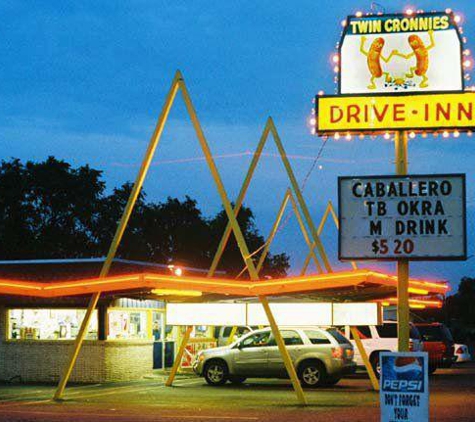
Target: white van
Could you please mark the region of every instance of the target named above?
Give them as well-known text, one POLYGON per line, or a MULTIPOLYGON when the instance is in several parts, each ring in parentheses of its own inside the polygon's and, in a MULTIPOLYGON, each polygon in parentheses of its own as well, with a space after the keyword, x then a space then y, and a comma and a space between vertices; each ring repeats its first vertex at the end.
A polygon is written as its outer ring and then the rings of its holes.
MULTIPOLYGON (((397 331, 397 321, 384 321, 383 325, 375 326, 359 326, 355 327, 358 331, 360 338, 375 372, 378 377, 380 372, 379 359, 379 353, 383 351, 389 351, 394 352, 398 350, 397 331)), ((410 322, 410 351, 423 351, 423 343, 419 332, 414 325, 410 322)), ((351 333, 349 325, 345 329, 345 334, 350 340, 354 347, 354 360, 358 366, 364 366, 364 363, 351 333)))

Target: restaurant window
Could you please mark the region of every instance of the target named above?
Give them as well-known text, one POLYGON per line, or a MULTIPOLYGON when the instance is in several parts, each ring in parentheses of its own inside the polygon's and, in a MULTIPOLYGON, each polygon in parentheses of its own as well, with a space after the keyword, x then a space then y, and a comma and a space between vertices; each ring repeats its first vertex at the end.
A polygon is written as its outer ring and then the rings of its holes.
MULTIPOLYGON (((83 309, 11 309, 8 313, 9 329, 8 338, 12 340, 68 340, 75 339, 78 333, 81 323, 86 311, 83 309)), ((86 338, 93 340, 97 339, 98 328, 97 311, 94 311, 86 338)))
POLYGON ((108 339, 147 339, 147 311, 125 310, 110 310, 108 313, 109 328, 108 339))

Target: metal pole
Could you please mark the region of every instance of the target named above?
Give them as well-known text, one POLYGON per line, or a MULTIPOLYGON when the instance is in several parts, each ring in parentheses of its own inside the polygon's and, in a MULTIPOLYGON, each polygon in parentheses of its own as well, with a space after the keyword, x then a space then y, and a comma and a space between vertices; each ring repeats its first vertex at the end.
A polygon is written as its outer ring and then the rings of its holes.
MULTIPOLYGON (((155 151, 159 141, 169 113, 179 87, 179 82, 182 78, 181 72, 177 71, 173 80, 164 105, 153 134, 150 141, 139 172, 130 195, 125 209, 110 246, 107 256, 100 273, 100 278, 106 277, 109 271, 128 222, 141 189, 155 151)), ((98 292, 93 294, 89 302, 88 308, 75 341, 67 366, 62 374, 57 388, 54 395, 54 400, 60 400, 73 369, 88 329, 93 312, 102 293, 98 292)))
POLYGON ((273 315, 267 299, 265 296, 259 296, 259 299, 263 307, 268 319, 271 329, 276 341, 279 350, 290 379, 299 401, 301 405, 307 405, 307 401, 301 386, 294 366, 286 347, 278 326, 273 315))
POLYGON ((363 361, 371 382, 372 386, 375 391, 379 391, 379 383, 377 378, 374 372, 374 370, 370 362, 366 351, 359 335, 357 328, 352 326, 350 329, 361 357, 363 361))
MULTIPOLYGON (((235 215, 235 211, 231 205, 223 184, 197 116, 186 86, 184 81, 179 81, 182 96, 189 114, 204 155, 220 196, 221 200, 240 250, 250 275, 251 280, 256 281, 260 279, 242 232, 235 215)), ((279 331, 274 321, 272 323, 273 317, 265 297, 260 298, 265 310, 271 326, 274 325, 273 333, 279 346, 279 350, 281 354, 296 393, 300 403, 305 405, 306 401, 300 384, 288 352, 283 341, 279 331)), ((274 128, 271 118, 268 120, 274 128)))
POLYGON ((175 358, 175 360, 169 376, 165 384, 168 387, 172 386, 175 377, 182 360, 185 350, 186 346, 188 342, 193 328, 192 326, 188 326, 185 333, 179 348, 178 353, 175 358))
POLYGON ((161 313, 161 323, 160 321, 161 327, 161 332, 162 350, 162 355, 161 359, 162 363, 162 371, 165 371, 166 367, 166 305, 167 307, 166 302, 164 302, 165 306, 165 312, 161 313))
MULTIPOLYGON (((249 186, 262 153, 262 151, 266 143, 270 129, 269 121, 266 124, 255 152, 252 159, 250 166, 246 174, 245 178, 234 207, 235 216, 237 217, 241 208, 249 186)), ((230 222, 228 222, 218 247, 207 275, 207 277, 212 277, 215 272, 226 247, 227 243, 232 232, 232 227, 230 222)))
POLYGON ((281 140, 274 123, 272 119, 270 119, 272 135, 273 134, 275 143, 277 147, 291 184, 294 193, 303 215, 309 228, 317 249, 321 258, 326 271, 330 273, 333 272, 331 265, 329 261, 322 243, 319 236, 318 237, 317 229, 312 219, 308 208, 294 174, 281 140))
POLYGON ((305 224, 302 217, 300 212, 296 201, 293 195, 291 193, 290 197, 293 210, 296 217, 303 236, 308 248, 309 248, 309 253, 313 259, 317 269, 321 274, 323 271, 322 267, 316 255, 312 246, 312 243, 306 229, 305 224))
MULTIPOLYGON (((398 301, 397 308, 398 330, 398 351, 403 352, 409 351, 409 340, 410 336, 409 317, 409 295, 408 291, 409 285, 409 263, 408 259, 398 259, 397 264, 398 287, 397 289, 398 301)), ((397 175, 406 175, 408 170, 408 139, 407 132, 398 130, 395 134, 395 163, 397 175)))

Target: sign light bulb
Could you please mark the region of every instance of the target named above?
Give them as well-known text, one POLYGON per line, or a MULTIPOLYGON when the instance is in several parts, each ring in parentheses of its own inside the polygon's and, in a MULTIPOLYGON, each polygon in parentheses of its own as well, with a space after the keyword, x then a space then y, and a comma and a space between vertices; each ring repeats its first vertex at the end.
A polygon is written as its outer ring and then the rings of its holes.
POLYGON ((405 14, 409 15, 409 16, 413 15, 414 11, 412 8, 408 8, 405 10, 405 14))
POLYGON ((355 15, 358 17, 362 17, 363 13, 361 11, 357 11, 355 15))

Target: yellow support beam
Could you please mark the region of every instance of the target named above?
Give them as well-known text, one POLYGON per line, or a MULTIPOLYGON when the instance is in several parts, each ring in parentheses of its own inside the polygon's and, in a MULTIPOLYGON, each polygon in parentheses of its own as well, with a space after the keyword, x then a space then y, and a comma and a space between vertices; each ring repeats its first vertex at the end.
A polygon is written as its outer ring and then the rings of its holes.
MULTIPOLYGON (((397 263, 398 287, 397 291, 398 301, 397 309, 398 331, 398 351, 403 352, 409 351, 410 332, 409 321, 410 317, 409 296, 408 287, 409 289, 409 260, 405 259, 399 259, 397 263)), ((397 175, 406 175, 408 170, 408 139, 407 132, 403 131, 398 131, 395 135, 395 162, 397 175)))
MULTIPOLYGON (((285 194, 277 215, 268 238, 265 244, 257 265, 258 274, 261 271, 263 264, 280 225, 283 216, 289 199, 292 199, 292 208, 299 224, 303 236, 306 243, 309 248, 309 252, 308 256, 309 260, 313 258, 317 269, 319 273, 323 273, 323 269, 314 251, 315 246, 310 241, 310 236, 309 236, 301 215, 298 209, 298 206, 290 188, 288 188, 285 194)), ((246 271, 247 267, 245 266, 236 278, 238 278, 246 271)), ((306 266, 308 266, 308 261, 302 272, 301 275, 305 275, 306 266)), ((259 249, 252 254, 254 255, 259 249)))
POLYGON ((282 337, 279 329, 277 325, 266 297, 260 295, 259 299, 262 304, 271 328, 273 334, 277 344, 294 389, 297 395, 300 405, 307 405, 307 401, 305 396, 294 366, 289 354, 286 348, 285 343, 282 337))
POLYGON ((171 371, 167 380, 165 384, 167 387, 171 387, 175 378, 181 363, 185 350, 190 338, 193 327, 188 325, 185 332, 178 351, 173 364, 171 371))
MULTIPOLYGON (((249 272, 251 279, 256 281, 259 279, 258 274, 240 227, 238 223, 233 209, 226 193, 220 176, 198 119, 186 86, 183 81, 179 81, 183 98, 208 165, 221 198, 222 202, 233 232, 244 260, 249 272)), ((283 347, 278 346, 300 403, 305 405, 306 403, 302 388, 299 382, 291 361, 288 351, 286 349, 279 331, 274 321, 274 327, 273 332, 277 342, 281 343, 283 347)), ((267 304, 268 311, 262 302, 269 320, 272 326, 270 318, 274 319, 267 304)), ((265 303, 268 302, 264 297, 265 303)))
MULTIPOLYGON (((252 280, 258 281, 258 273, 254 264, 236 217, 237 211, 232 208, 199 121, 181 73, 177 71, 146 153, 123 214, 113 239, 105 262, 101 271, 100 278, 107 275, 125 230, 136 201, 141 189, 155 151, 158 144, 171 107, 179 89, 181 93, 211 174, 213 178, 231 227, 252 280)), ((90 301, 85 317, 82 322, 68 365, 62 375, 54 397, 57 401, 61 398, 78 356, 94 310, 100 297, 100 292, 94 294, 90 301)), ((265 298, 261 299, 270 323, 273 327, 273 331, 285 364, 300 403, 306 404, 305 398, 294 369, 289 355, 265 298)), ((270 118, 268 124, 276 135, 275 126, 270 118)), ((267 138, 268 131, 266 129, 262 137, 267 138)), ((290 166, 287 159, 286 169, 291 171, 290 166)), ((305 217, 308 221, 309 216, 307 209, 305 217)), ((299 202, 304 201, 300 193, 299 202)), ((250 171, 249 182, 253 172, 250 171)), ((183 342, 183 350, 187 343, 183 342)), ((258 157, 252 161, 258 162, 258 157)), ((294 177, 293 184, 297 184, 294 177)))
POLYGON ((308 208, 294 174, 281 140, 274 123, 272 119, 270 119, 271 125, 271 131, 273 135, 275 143, 277 147, 291 184, 292 189, 308 226, 314 242, 327 272, 333 272, 332 268, 322 243, 318 234, 317 229, 312 219, 308 208))
MULTIPOLYGON (((150 141, 132 190, 128 199, 125 209, 110 246, 107 256, 100 273, 100 277, 103 278, 107 276, 133 210, 136 201, 141 189, 152 160, 155 151, 158 144, 179 86, 179 82, 182 78, 181 72, 177 71, 173 80, 165 101, 163 108, 150 141)), ((100 292, 96 292, 91 298, 88 307, 72 349, 67 365, 62 374, 57 388, 54 395, 54 400, 60 400, 62 396, 73 369, 89 326, 93 312, 97 305, 100 296, 100 292)))
POLYGON ((287 206, 291 193, 290 189, 287 189, 284 196, 283 200, 278 211, 277 216, 272 227, 264 248, 259 258, 257 266, 257 272, 260 273, 264 263, 265 259, 269 252, 270 247, 274 239, 287 206))
POLYGON ((351 333, 356 344, 361 357, 363 361, 371 382, 372 386, 375 391, 379 391, 379 383, 366 351, 359 335, 359 333, 356 327, 350 327, 351 333))
POLYGON ((236 335, 238 327, 237 326, 233 326, 228 339, 226 343, 228 345, 232 344, 233 342, 234 336, 236 335))
MULTIPOLYGON (((304 199, 299 187, 287 156, 274 124, 273 120, 269 117, 267 121, 249 169, 247 173, 235 206, 235 215, 237 215, 241 207, 254 172, 262 153, 262 151, 268 139, 268 135, 271 133, 278 150, 281 160, 292 187, 292 191, 296 197, 304 215, 306 221, 311 230, 312 237, 315 243, 315 246, 321 257, 325 267, 328 272, 333 272, 327 257, 325 250, 320 240, 304 199)), ((230 223, 228 223, 208 273, 208 277, 213 276, 221 258, 230 236, 232 230, 230 223)))
POLYGON ((309 250, 309 254, 313 259, 317 269, 319 273, 323 273, 323 269, 312 247, 312 243, 306 229, 305 224, 302 217, 295 199, 292 194, 290 197, 292 207, 305 241, 309 250))
MULTIPOLYGON (((318 226, 317 233, 320 236, 324 228, 329 215, 331 215, 337 230, 339 230, 339 224, 338 217, 335 211, 331 200, 329 200, 327 206, 318 226)), ((301 271, 301 275, 305 275, 311 258, 311 253, 309 252, 306 257, 301 271)), ((355 261, 350 261, 351 265, 353 269, 357 269, 358 267, 355 261)), ((312 252, 316 246, 315 241, 311 247, 312 252)))
MULTIPOLYGON (((260 158, 270 130, 270 126, 266 124, 255 152, 252 159, 250 166, 247 172, 242 186, 234 207, 234 215, 237 217, 241 208, 249 186, 260 158)), ((212 277, 215 272, 223 254, 232 232, 232 227, 230 222, 228 222, 209 270, 207 276, 212 277)))

